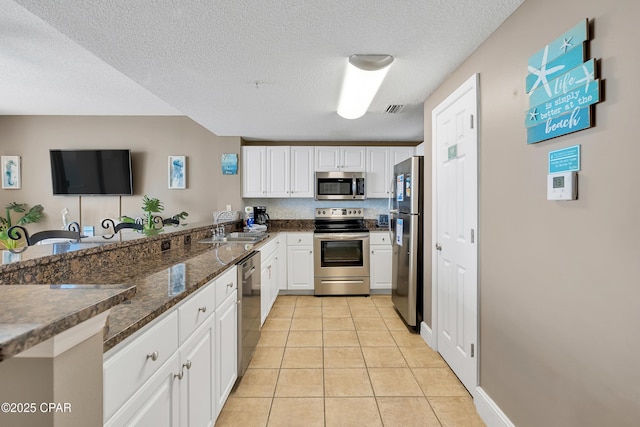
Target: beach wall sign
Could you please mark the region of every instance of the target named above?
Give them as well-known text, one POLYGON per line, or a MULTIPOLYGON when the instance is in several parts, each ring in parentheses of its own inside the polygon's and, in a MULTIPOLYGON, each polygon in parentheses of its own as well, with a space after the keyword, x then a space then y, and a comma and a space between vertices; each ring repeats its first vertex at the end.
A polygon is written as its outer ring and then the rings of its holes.
POLYGON ((525 113, 524 123, 527 130, 527 143, 532 144, 588 128, 593 125, 592 106, 601 101, 600 79, 596 78, 597 70, 595 59, 587 60, 586 54, 589 37, 588 30, 588 20, 584 19, 566 32, 530 57, 528 61, 528 72, 525 82, 526 89, 529 99, 529 108, 525 113))

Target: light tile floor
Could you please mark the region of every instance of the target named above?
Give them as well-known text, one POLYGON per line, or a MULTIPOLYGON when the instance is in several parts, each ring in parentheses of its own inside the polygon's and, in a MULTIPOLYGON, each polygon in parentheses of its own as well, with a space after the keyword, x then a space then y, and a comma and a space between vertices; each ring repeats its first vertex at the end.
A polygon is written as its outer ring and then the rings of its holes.
POLYGON ((469 394, 438 353, 431 350, 419 335, 410 333, 393 308, 390 296, 376 295, 369 297, 339 297, 279 296, 262 329, 261 339, 247 371, 228 399, 215 426, 288 426, 404 426, 484 426, 469 394))

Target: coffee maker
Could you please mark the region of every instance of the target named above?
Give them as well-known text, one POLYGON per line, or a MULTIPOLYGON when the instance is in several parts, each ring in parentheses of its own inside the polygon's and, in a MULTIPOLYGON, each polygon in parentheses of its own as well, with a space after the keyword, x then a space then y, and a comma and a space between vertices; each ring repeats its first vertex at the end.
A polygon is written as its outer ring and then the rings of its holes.
POLYGON ((253 208, 254 218, 255 224, 258 224, 268 226, 269 222, 269 216, 266 211, 266 206, 254 206, 253 208))

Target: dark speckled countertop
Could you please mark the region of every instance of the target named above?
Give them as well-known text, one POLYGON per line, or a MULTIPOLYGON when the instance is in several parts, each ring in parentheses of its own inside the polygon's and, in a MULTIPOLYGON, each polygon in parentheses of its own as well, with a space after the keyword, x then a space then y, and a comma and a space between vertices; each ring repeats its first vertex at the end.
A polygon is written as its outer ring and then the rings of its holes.
POLYGON ((19 353, 50 338, 55 335, 107 310, 134 296, 136 289, 130 285, 109 286, 79 285, 43 285, 37 286, 7 285, 0 287, 0 361, 19 353))
MULTIPOLYGON (((45 267, 50 260, 70 256, 70 264, 63 274, 65 283, 77 283, 86 285, 66 288, 62 285, 15 286, 11 285, 0 286, 0 360, 18 353, 106 310, 111 308, 104 340, 104 352, 109 350, 235 264, 252 251, 257 249, 270 239, 254 245, 232 243, 202 244, 195 239, 190 245, 172 247, 170 251, 145 254, 142 262, 122 264, 123 258, 114 251, 105 252, 105 256, 92 269, 76 265, 72 254, 55 255, 41 254, 37 251, 51 251, 51 248, 28 248, 31 253, 19 260, 23 264, 45 267)), ((273 220, 270 228, 271 238, 278 232, 313 231, 313 220, 273 220)), ((88 244, 87 248, 79 247, 85 253, 102 253, 102 244, 88 244)), ((1 268, 12 272, 16 268, 15 260, 11 260, 1 268)), ((121 242, 112 248, 125 248, 129 246, 128 242, 121 242)), ((374 229, 373 224, 367 223, 368 227, 374 229)), ((196 232, 203 228, 192 227, 196 232)), ((169 233, 165 238, 177 233, 169 233)), ((32 283, 28 281, 12 283, 32 283)))
POLYGON ((192 293, 212 280, 268 240, 256 245, 232 244, 209 244, 193 243, 190 248, 172 250, 151 259, 145 267, 136 272, 114 273, 112 277, 104 280, 112 283, 118 280, 118 274, 125 274, 136 287, 136 295, 128 302, 113 308, 109 317, 109 329, 105 336, 104 351, 107 351, 175 305, 192 293))

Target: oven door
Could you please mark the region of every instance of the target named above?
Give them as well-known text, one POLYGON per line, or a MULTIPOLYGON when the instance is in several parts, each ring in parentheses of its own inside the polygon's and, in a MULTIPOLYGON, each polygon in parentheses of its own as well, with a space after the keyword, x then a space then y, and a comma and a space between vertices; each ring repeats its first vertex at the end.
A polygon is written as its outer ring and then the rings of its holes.
POLYGON ((370 272, 369 267, 370 256, 369 255, 369 233, 318 233, 314 234, 314 277, 321 278, 369 277, 370 272))

